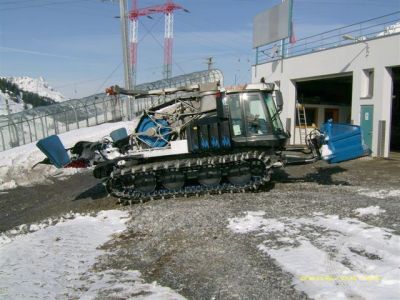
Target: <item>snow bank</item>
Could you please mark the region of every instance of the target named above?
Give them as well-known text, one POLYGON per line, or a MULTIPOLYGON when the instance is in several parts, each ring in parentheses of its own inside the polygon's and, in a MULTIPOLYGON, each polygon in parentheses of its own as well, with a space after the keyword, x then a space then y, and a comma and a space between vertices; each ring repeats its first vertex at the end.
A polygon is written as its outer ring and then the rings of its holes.
POLYGON ((400 190, 383 190, 383 189, 376 191, 377 190, 365 189, 360 189, 356 192, 361 195, 373 198, 384 199, 391 197, 400 197, 400 190))
MULTIPOLYGON (((0 190, 4 190, 21 186, 29 186, 41 183, 52 183, 51 178, 64 178, 83 171, 79 169, 58 169, 50 165, 37 165, 33 170, 32 168, 36 163, 43 160, 45 156, 36 146, 36 142, 11 149, 6 151, 0 152, 0 190)), ((67 132, 59 135, 60 138, 66 148, 72 147, 76 142, 84 140, 93 141, 97 141, 108 135, 112 131, 121 127, 125 127, 131 132, 135 126, 135 121, 128 122, 108 123, 92 127, 84 128, 67 132)))
POLYGON ((386 210, 382 209, 378 206, 371 206, 363 208, 358 208, 352 211, 355 213, 359 216, 369 215, 373 215, 375 216, 380 214, 386 212, 386 210))
POLYGON ((230 219, 228 228, 237 233, 262 236, 263 242, 258 245, 258 249, 275 259, 282 268, 293 275, 293 282, 296 289, 303 291, 310 297, 316 299, 398 299, 400 286, 400 256, 400 237, 391 233, 389 229, 374 227, 355 219, 347 218, 341 219, 337 216, 317 214, 309 218, 290 218, 268 219, 258 212, 247 212, 244 217, 230 219))
POLYGON ((119 210, 101 211, 95 216, 77 214, 68 216, 59 220, 49 220, 45 222, 28 226, 21 226, 16 230, 10 231, 0 236, 0 298, 9 299, 93 299, 114 297, 121 298, 134 298, 134 294, 142 299, 146 296, 150 299, 184 299, 169 288, 161 287, 155 283, 147 284, 141 279, 139 271, 129 270, 124 271, 112 270, 100 272, 93 271, 93 266, 101 255, 106 252, 98 248, 108 241, 113 235, 121 232, 126 229, 125 223, 128 218, 128 213, 119 210))

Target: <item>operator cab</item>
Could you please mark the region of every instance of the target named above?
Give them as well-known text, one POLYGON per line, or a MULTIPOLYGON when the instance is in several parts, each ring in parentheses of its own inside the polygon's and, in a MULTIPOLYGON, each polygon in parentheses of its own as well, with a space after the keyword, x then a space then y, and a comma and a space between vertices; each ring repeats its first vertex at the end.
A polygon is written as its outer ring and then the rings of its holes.
POLYGON ((258 83, 260 84, 251 84, 240 87, 228 88, 223 99, 223 105, 228 107, 231 129, 231 135, 233 143, 238 146, 254 146, 283 147, 288 137, 284 130, 279 116, 279 112, 272 97, 273 88, 273 84, 258 83))

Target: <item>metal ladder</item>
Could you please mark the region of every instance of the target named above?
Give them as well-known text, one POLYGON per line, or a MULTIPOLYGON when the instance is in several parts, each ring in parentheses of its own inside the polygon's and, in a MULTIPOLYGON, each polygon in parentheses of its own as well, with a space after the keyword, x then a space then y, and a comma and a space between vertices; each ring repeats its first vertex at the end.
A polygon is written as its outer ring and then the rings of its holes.
POLYGON ((306 144, 307 132, 307 125, 306 114, 304 105, 299 103, 297 99, 296 104, 296 106, 298 122, 299 126, 298 125, 299 131, 300 143, 301 145, 306 144))

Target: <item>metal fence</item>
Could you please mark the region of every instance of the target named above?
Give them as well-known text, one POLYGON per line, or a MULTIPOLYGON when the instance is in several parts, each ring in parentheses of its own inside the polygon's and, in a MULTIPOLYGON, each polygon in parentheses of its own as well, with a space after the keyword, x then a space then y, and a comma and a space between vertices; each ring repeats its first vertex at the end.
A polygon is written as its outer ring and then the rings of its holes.
MULTIPOLYGON (((154 104, 154 98, 136 100, 132 97, 122 96, 117 97, 108 95, 103 93, 79 99, 74 99, 51 105, 39 107, 8 115, 0 115, 0 151, 2 151, 33 142, 53 134, 58 134, 76 129, 98 125, 103 123, 120 121, 123 119, 131 119, 140 113, 149 106, 154 104)), ((222 83, 223 78, 222 73, 218 70, 208 70, 180 76, 165 80, 161 80, 149 83, 142 84, 135 87, 139 90, 147 90, 170 87, 176 87, 199 83, 203 83, 219 81, 222 83)))
POLYGON ((256 64, 260 64, 280 59, 285 58, 307 54, 313 52, 325 50, 353 43, 364 42, 367 40, 378 38, 394 34, 400 34, 400 11, 398 11, 393 13, 332 30, 319 34, 300 39, 292 44, 286 39, 282 46, 281 43, 272 43, 256 49, 256 64))

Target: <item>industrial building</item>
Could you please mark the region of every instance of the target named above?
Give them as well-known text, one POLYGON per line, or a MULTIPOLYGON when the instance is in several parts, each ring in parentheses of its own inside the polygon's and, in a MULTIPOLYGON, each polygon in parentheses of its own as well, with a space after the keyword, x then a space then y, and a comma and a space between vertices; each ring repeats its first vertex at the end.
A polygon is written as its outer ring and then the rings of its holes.
POLYGON ((400 11, 392 14, 326 32, 296 41, 277 42, 256 49, 257 53, 256 64, 252 66, 252 82, 263 80, 275 83, 282 93, 285 104, 281 116, 287 129, 291 134, 291 144, 302 144, 301 136, 302 124, 299 124, 297 109, 303 105, 307 121, 305 127, 309 132, 331 118, 336 122, 357 124, 362 127, 365 143, 372 149, 372 156, 389 157, 395 152, 400 152, 400 11))

